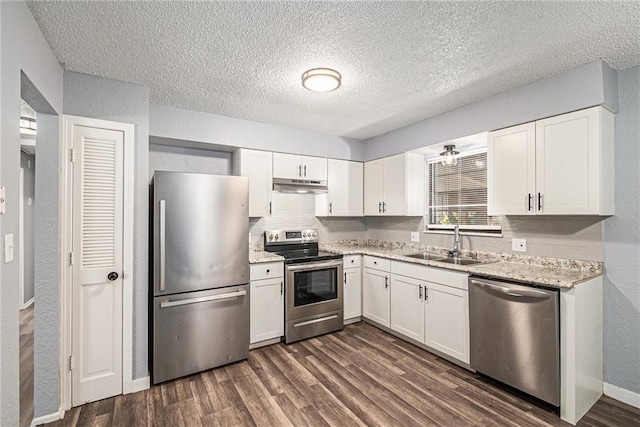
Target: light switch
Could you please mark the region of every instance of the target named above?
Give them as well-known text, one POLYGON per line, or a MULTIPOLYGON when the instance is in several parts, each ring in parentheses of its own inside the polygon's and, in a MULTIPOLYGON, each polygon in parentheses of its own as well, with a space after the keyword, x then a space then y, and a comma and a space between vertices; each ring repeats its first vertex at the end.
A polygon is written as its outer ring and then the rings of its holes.
POLYGON ((418 242, 420 241, 419 232, 411 232, 411 241, 414 242, 418 242))
POLYGON ((9 263, 13 261, 14 257, 14 235, 12 234, 6 234, 4 240, 4 261, 5 263, 9 263))

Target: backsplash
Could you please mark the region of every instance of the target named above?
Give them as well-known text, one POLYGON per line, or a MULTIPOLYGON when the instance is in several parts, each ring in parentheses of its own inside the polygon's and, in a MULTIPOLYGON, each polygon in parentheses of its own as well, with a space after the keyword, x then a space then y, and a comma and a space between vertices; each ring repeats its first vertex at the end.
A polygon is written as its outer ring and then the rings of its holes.
POLYGON ((272 197, 272 216, 260 218, 250 218, 251 248, 263 248, 263 232, 268 229, 287 229, 318 228, 320 241, 352 239, 364 239, 366 235, 366 218, 338 218, 334 217, 324 218, 315 218, 315 194, 288 194, 273 192, 272 197))
MULTIPOLYGON (((594 261, 603 261, 603 224, 604 218, 591 216, 541 216, 537 217, 502 217, 502 237, 471 236, 462 234, 461 238, 462 242, 461 246, 463 250, 521 254, 524 255, 594 261), (527 239, 527 252, 511 252, 511 238, 527 239)), ((410 242, 410 231, 420 231, 420 244, 441 247, 450 247, 453 243, 453 234, 423 233, 425 220, 421 217, 367 217, 367 239, 404 242, 410 242)))

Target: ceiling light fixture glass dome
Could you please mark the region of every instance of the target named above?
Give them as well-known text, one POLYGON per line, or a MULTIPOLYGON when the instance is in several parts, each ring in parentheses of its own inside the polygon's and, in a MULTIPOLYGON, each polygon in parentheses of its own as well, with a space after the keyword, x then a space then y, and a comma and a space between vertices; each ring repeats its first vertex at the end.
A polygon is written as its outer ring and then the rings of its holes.
POLYGON ((443 157, 441 162, 443 166, 453 166, 457 165, 457 155, 460 153, 457 151, 455 151, 455 145, 444 145, 444 151, 439 154, 443 157))
POLYGON ((314 68, 316 69, 311 69, 302 74, 302 85, 307 89, 316 92, 328 92, 337 89, 341 84, 341 75, 337 71, 326 68, 314 68))

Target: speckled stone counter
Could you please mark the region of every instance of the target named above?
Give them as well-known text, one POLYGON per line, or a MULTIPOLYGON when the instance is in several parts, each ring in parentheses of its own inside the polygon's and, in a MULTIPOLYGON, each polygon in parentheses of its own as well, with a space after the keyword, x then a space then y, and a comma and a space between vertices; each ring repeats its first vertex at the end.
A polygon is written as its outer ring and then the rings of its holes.
POLYGON ((560 288, 570 288, 594 278, 602 275, 602 263, 596 262, 526 256, 527 255, 503 254, 477 251, 473 252, 463 251, 462 256, 469 256, 482 260, 483 264, 465 266, 442 263, 434 260, 424 260, 408 257, 407 255, 423 252, 446 256, 447 250, 443 248, 420 245, 370 240, 350 240, 346 241, 320 242, 321 249, 346 255, 357 254, 375 256, 400 261, 465 272, 473 275, 504 280, 513 280, 524 283, 543 285, 560 288))
POLYGON ((283 257, 270 252, 253 250, 249 250, 249 264, 256 264, 263 263, 284 261, 283 257))

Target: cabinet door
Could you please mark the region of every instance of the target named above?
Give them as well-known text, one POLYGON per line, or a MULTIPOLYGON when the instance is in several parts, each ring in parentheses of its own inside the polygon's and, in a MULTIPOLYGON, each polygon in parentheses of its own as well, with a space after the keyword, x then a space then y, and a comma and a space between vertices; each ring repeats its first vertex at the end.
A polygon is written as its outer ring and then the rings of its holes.
POLYGON ((351 162, 347 162, 348 170, 346 202, 346 211, 345 216, 363 216, 363 163, 349 161, 351 162))
POLYGON ((536 163, 535 154, 535 122, 521 125, 489 133, 488 148, 488 162, 487 169, 488 187, 487 191, 488 201, 488 215, 494 215, 515 214, 524 215, 535 213, 535 167, 536 163))
POLYGON ((327 158, 313 157, 306 156, 302 156, 301 165, 302 163, 302 178, 306 179, 315 180, 327 180, 327 158))
POLYGON ((249 217, 262 217, 269 216, 271 212, 272 190, 272 152, 242 149, 240 155, 240 171, 238 175, 248 177, 249 181, 249 217))
POLYGON ((425 345, 457 359, 465 363, 469 363, 469 326, 468 291, 448 287, 427 282, 427 290, 425 306, 425 345))
POLYGON ((361 291, 362 286, 361 269, 359 268, 351 268, 347 269, 344 269, 344 320, 355 318, 361 316, 362 312, 361 307, 362 296, 361 291))
POLYGON ((384 178, 383 187, 383 215, 406 215, 406 210, 405 187, 406 186, 405 177, 405 154, 395 155, 384 159, 384 169, 383 174, 384 178))
POLYGON ((391 329, 419 342, 424 342, 425 312, 423 301, 423 294, 425 290, 422 282, 416 279, 406 277, 397 275, 391 275, 391 329))
POLYGON ((278 178, 298 179, 302 177, 302 169, 301 156, 281 153, 273 153, 273 177, 278 178))
POLYGON ((327 212, 329 216, 346 216, 348 212, 349 169, 349 162, 342 160, 328 159, 328 177, 327 212))
POLYGON ((390 295, 388 287, 389 283, 389 273, 377 270, 366 268, 363 273, 363 316, 384 326, 390 327, 390 295))
MULTIPOLYGON (((327 206, 326 209, 326 215, 335 216, 363 216, 363 164, 360 162, 354 162, 342 160, 328 159, 328 193, 325 197, 327 206)), ((316 203, 323 202, 323 194, 316 196, 316 203)), ((316 215, 320 217, 319 212, 322 212, 322 207, 316 207, 316 215)))
POLYGON ((384 176, 384 158, 364 163, 364 214, 368 216, 375 216, 382 215, 381 209, 382 211, 384 176))
POLYGON ((539 213, 550 214, 599 214, 599 173, 600 109, 597 107, 550 118, 536 122, 536 184, 540 206, 539 213))
POLYGON ((270 279, 260 280, 251 282, 250 310, 250 344, 282 336, 284 333, 284 313, 283 278, 270 279))

